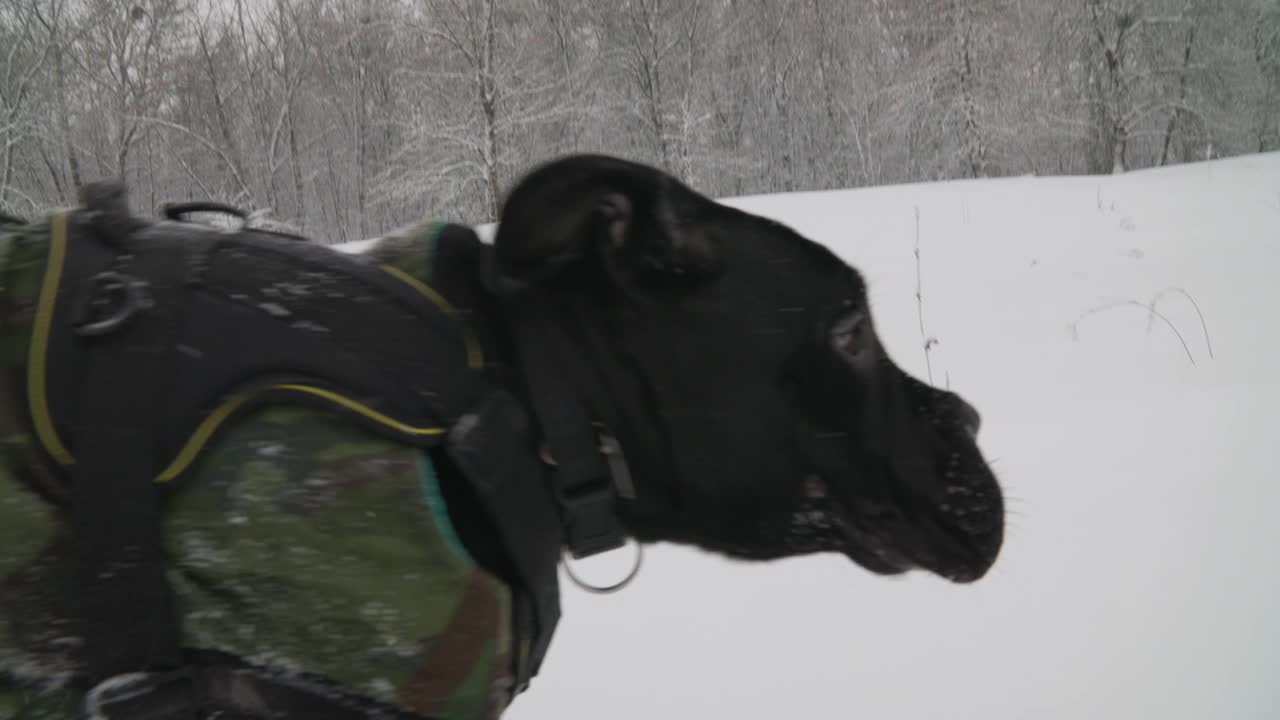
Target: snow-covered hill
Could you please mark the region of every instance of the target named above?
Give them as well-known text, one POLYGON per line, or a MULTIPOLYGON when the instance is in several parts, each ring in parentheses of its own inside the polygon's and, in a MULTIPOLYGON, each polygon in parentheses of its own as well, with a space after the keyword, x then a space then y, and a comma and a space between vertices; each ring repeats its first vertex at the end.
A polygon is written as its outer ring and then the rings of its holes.
MULTIPOLYGON (((616 596, 594 597, 565 584, 565 616, 542 673, 508 713, 512 720, 711 718, 1023 719, 1060 718, 1260 719, 1280 716, 1280 403, 1280 153, 1099 178, 1019 178, 732 199, 731 204, 778 219, 836 250, 868 276, 879 329, 897 361, 922 377, 927 374, 916 299, 917 209, 925 336, 938 340, 931 353, 933 379, 964 393, 984 414, 982 443, 1010 495, 1010 526, 1003 554, 991 576, 972 586, 955 586, 919 573, 897 581, 875 578, 836 556, 760 565, 737 564, 685 549, 655 548, 635 585, 616 596)), ((601 576, 626 560, 604 559, 584 568, 601 576)))

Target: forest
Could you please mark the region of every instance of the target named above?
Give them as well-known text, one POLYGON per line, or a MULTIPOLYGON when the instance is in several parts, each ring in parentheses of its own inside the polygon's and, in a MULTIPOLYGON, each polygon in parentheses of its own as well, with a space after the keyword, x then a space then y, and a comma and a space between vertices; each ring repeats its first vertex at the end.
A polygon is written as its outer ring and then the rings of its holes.
POLYGON ((1280 149, 1280 0, 620 0, 604 3, 588 0, 0 0, 0 210, 25 217, 75 202, 77 186, 101 178, 124 177, 137 211, 150 213, 167 200, 211 199, 237 205, 327 243, 360 239, 427 216, 480 224, 496 217, 506 190, 530 166, 568 152, 607 152, 661 167, 703 193, 720 197, 963 178, 1104 173, 1280 149))

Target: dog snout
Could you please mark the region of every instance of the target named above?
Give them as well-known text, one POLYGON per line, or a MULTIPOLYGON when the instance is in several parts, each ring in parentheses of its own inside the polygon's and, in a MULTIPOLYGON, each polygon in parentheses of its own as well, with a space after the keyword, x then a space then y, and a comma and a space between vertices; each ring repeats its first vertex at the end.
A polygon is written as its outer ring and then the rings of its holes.
POLYGON ((954 400, 956 405, 956 411, 959 423, 970 436, 976 438, 981 426, 981 415, 973 406, 958 396, 954 396, 954 400))

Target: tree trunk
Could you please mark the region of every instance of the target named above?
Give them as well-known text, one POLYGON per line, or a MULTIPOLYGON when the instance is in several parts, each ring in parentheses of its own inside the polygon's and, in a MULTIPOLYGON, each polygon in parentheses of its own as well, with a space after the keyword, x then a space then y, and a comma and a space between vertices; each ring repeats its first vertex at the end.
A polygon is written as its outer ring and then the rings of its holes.
POLYGON ((348 49, 352 66, 352 81, 355 86, 354 91, 353 134, 351 139, 355 157, 356 207, 356 227, 357 237, 363 238, 368 236, 367 202, 367 179, 368 131, 367 66, 369 58, 366 48, 370 10, 368 0, 366 0, 358 22, 359 29, 348 43, 348 49))
MULTIPOLYGON (((215 117, 223 143, 227 149, 227 157, 237 178, 245 178, 245 169, 235 137, 225 109, 221 89, 218 82, 218 72, 207 46, 204 27, 197 29, 197 37, 206 76, 209 82, 215 117)), ((245 203, 252 203, 252 198, 245 197, 240 200, 245 203)))
POLYGON ((499 158, 499 144, 497 134, 499 93, 496 82, 494 61, 495 47, 495 0, 484 0, 485 21, 482 38, 483 47, 480 64, 477 68, 477 85, 485 126, 483 157, 488 219, 495 220, 499 217, 500 194, 499 158))
POLYGON ((953 11, 956 15, 956 25, 955 30, 958 41, 958 56, 960 103, 963 120, 963 171, 966 177, 977 178, 986 175, 986 150, 979 125, 974 72, 972 45, 973 25, 969 18, 967 0, 953 0, 953 11))
POLYGON ((1179 88, 1177 105, 1172 111, 1164 133, 1159 165, 1163 166, 1167 164, 1173 136, 1182 112, 1182 107, 1185 103, 1187 95, 1187 82, 1189 67, 1191 62, 1193 45, 1195 36, 1195 26, 1188 28, 1184 49, 1182 67, 1179 76, 1179 88))
POLYGON ((1254 32, 1254 58, 1263 86, 1263 96, 1257 108, 1256 141, 1256 152, 1261 153, 1280 149, 1280 11, 1269 16, 1259 13, 1254 32))
POLYGON ((54 44, 55 89, 58 106, 58 122, 61 142, 66 159, 71 181, 70 187, 63 191, 63 202, 74 202, 74 195, 83 184, 80 160, 73 140, 70 119, 70 109, 67 96, 66 75, 63 53, 65 49, 60 38, 60 20, 55 13, 50 28, 51 40, 54 44))

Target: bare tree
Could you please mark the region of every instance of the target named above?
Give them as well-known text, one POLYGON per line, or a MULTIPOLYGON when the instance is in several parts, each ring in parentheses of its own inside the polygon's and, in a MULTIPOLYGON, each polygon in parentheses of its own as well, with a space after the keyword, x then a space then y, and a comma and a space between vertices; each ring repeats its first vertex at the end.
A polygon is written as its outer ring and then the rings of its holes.
POLYGON ((1256 141, 1253 147, 1258 153, 1280 149, 1280 4, 1259 0, 1249 14, 1247 22, 1252 29, 1251 49, 1261 91, 1258 95, 1259 100, 1253 112, 1254 120, 1253 136, 1256 141))
POLYGON ((415 88, 402 92, 407 103, 399 123, 406 135, 377 184, 386 199, 404 203, 423 198, 439 211, 447 209, 469 219, 486 220, 496 218, 506 182, 538 153, 529 140, 539 137, 539 131, 574 114, 564 99, 563 58, 556 58, 553 27, 541 21, 532 4, 511 5, 495 0, 420 0, 418 18, 412 27, 419 49, 401 70, 403 80, 411 80, 415 88))
POLYGON ((0 51, 3 55, 0 71, 0 210, 10 204, 11 192, 26 204, 36 206, 34 200, 13 188, 15 154, 20 144, 40 133, 35 107, 39 101, 39 90, 55 48, 55 38, 43 16, 39 0, 0 0, 0 51))
POLYGON ((608 5, 582 0, 186 0, 0 0, 0 203, 32 210, 72 201, 80 183, 104 175, 126 175, 142 205, 176 197, 211 197, 275 213, 327 241, 349 239, 431 213, 471 222, 492 219, 513 176, 536 162, 567 151, 606 151, 661 166, 713 194, 726 195, 1018 173, 1096 173, 1280 148, 1280 7, 1272 0, 1085 0, 1074 4, 1032 0, 897 0, 852 4, 805 0, 622 0, 608 5))
POLYGON ((146 126, 146 119, 154 114, 165 91, 167 58, 177 50, 186 9, 181 0, 150 0, 146 2, 131 0, 86 0, 86 14, 80 67, 95 92, 110 104, 102 109, 103 128, 109 136, 99 139, 106 153, 98 153, 99 172, 115 174, 122 177, 127 174, 130 153, 146 126))

